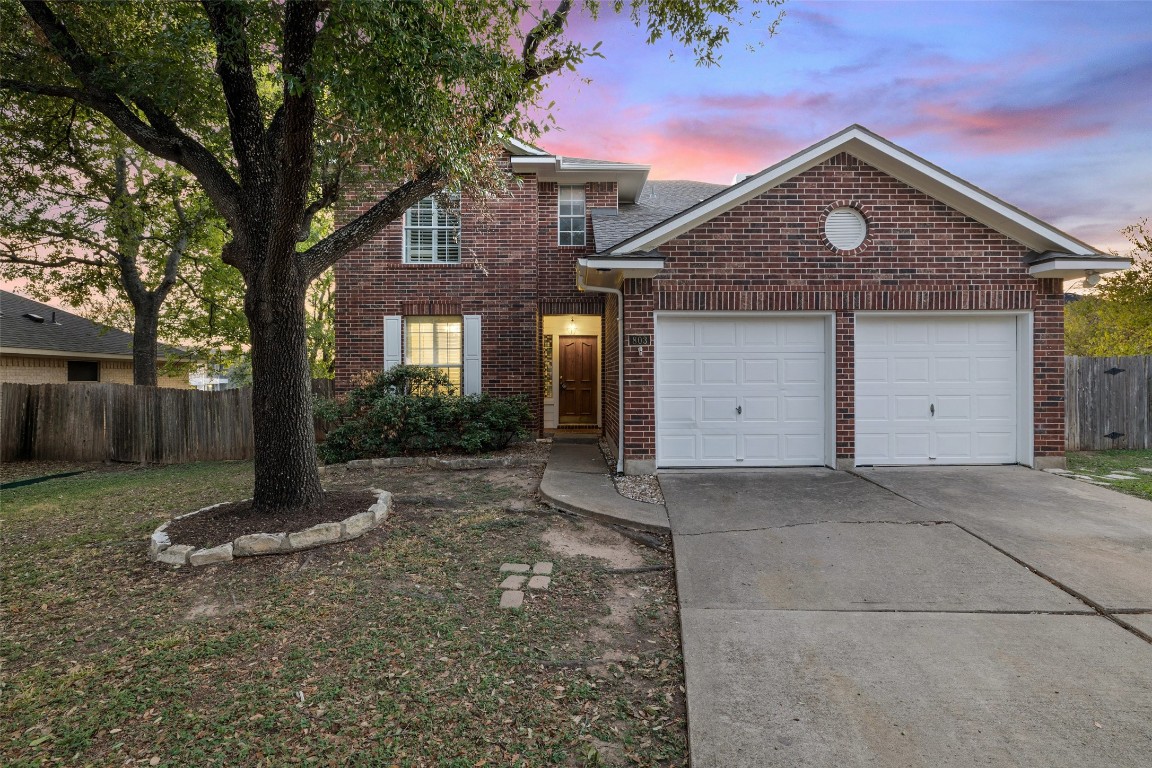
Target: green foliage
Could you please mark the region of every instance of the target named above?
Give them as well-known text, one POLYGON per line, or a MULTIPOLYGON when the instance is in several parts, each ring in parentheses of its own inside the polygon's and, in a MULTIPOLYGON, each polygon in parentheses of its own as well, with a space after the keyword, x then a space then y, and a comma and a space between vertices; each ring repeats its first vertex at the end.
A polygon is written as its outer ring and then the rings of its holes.
POLYGON ((1065 310, 1065 352, 1070 355, 1089 356, 1119 356, 1152 354, 1152 234, 1146 219, 1125 229, 1125 234, 1133 244, 1133 265, 1131 269, 1105 277, 1092 293, 1068 304, 1065 310))
POLYGON ((478 453, 505 448, 514 440, 526 438, 531 413, 523 397, 497 397, 489 394, 457 395, 453 384, 443 372, 428 367, 400 365, 374 376, 339 400, 318 400, 315 409, 317 416, 334 424, 318 449, 321 458, 328 463, 341 462, 354 459, 442 452, 478 453))

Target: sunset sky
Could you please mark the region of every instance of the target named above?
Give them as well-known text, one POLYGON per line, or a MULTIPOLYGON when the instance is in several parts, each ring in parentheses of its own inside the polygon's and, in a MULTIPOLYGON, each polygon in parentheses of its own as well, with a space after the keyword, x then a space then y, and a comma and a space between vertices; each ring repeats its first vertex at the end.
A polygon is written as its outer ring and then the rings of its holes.
POLYGON ((548 90, 559 129, 549 133, 538 143, 559 154, 648 163, 654 179, 684 178, 729 183, 735 173, 753 173, 856 122, 949 171, 1097 247, 1129 250, 1120 229, 1152 214, 1152 2, 825 2, 788 0, 778 35, 750 53, 745 46, 765 38, 763 21, 735 30, 719 67, 697 68, 688 53, 666 41, 645 46, 642 33, 617 17, 575 23, 573 33, 587 45, 601 40, 605 58, 590 60, 581 71, 590 84, 568 74, 554 81, 548 90))

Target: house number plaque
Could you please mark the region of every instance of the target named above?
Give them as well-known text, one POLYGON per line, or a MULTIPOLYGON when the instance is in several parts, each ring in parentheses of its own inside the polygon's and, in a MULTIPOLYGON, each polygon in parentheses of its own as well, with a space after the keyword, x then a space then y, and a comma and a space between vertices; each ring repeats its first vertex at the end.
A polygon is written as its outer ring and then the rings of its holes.
POLYGON ((638 346, 651 345, 651 335, 628 335, 628 344, 631 346, 638 346))

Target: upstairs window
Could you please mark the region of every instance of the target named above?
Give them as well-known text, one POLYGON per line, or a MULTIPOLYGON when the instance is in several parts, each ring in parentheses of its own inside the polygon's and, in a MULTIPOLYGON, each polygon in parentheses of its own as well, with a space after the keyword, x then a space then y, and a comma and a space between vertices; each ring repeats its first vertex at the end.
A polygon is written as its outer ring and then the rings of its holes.
POLYGON ((457 392, 461 391, 463 364, 463 318, 459 316, 413 316, 404 319, 406 328, 405 359, 406 364, 434 367, 448 375, 457 392))
POLYGON ((460 263, 460 195, 451 195, 449 199, 449 207, 445 208, 432 196, 425 198, 406 211, 404 222, 404 260, 408 263, 437 264, 451 264, 460 263))
POLYGON ((559 238, 558 242, 560 246, 585 246, 586 242, 585 194, 583 186, 559 186, 559 238))

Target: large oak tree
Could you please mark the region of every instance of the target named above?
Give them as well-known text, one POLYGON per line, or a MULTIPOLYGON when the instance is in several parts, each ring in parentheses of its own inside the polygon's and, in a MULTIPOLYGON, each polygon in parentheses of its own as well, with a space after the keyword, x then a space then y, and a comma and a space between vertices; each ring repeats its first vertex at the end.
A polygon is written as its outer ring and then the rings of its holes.
MULTIPOLYGON (((136 145, 161 160, 183 167, 195 178, 230 231, 221 258, 240 271, 245 283, 244 310, 250 325, 256 457, 254 503, 259 510, 308 505, 321 499, 310 407, 305 301, 310 283, 344 255, 366 241, 420 199, 446 188, 491 193, 509 182, 495 160, 503 136, 535 137, 541 129, 534 117, 545 77, 582 63, 594 50, 566 37, 573 8, 570 0, 535 8, 523 0, 208 0, 198 3, 107 0, 99 3, 1 0, 0 90, 22 97, 70 101, 101 114, 136 145), (314 215, 336 203, 366 169, 389 184, 385 193, 321 241, 302 248, 314 215)), ((647 31, 649 43, 667 36, 689 48, 699 63, 713 63, 742 4, 737 0, 586 0, 579 8, 592 19, 605 10, 622 13, 647 31)))

